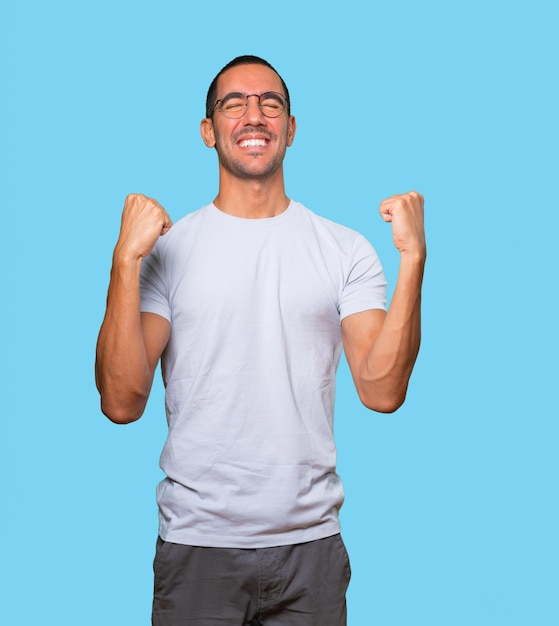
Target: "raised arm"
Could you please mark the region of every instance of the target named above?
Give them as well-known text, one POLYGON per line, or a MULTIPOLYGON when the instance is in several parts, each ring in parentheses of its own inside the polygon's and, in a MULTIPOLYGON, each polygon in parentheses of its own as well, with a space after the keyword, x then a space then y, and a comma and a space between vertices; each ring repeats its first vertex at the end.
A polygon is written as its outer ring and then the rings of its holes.
POLYGON ((342 329, 345 353, 360 399, 370 409, 388 413, 396 410, 404 403, 410 377, 419 351, 421 332, 421 291, 426 253, 423 213, 423 197, 414 191, 407 194, 391 196, 380 204, 380 213, 385 221, 391 222, 394 242, 400 253, 400 263, 399 274, 388 311, 372 310, 348 316, 342 322, 342 329))
POLYGON ((158 238, 169 230, 172 224, 168 215, 157 202, 144 196, 135 194, 127 197, 123 212, 120 234, 114 252, 105 316, 100 331, 97 345, 95 369, 96 382, 101 398, 101 409, 108 418, 117 423, 128 423, 139 419, 144 411, 151 387, 156 366, 169 338, 170 328, 168 321, 157 314, 140 314, 140 269, 143 258, 148 255, 158 238))

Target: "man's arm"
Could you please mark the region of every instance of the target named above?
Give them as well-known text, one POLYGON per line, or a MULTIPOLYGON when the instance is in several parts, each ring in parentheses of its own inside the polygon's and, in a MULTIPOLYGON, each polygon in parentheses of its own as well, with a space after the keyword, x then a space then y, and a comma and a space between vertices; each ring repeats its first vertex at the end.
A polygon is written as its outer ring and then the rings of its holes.
POLYGON ((348 316, 342 322, 342 329, 345 353, 360 399, 368 408, 381 412, 394 412, 404 403, 410 377, 419 351, 421 331, 421 290, 426 253, 423 217, 423 197, 415 192, 391 197, 381 203, 380 212, 384 220, 392 223, 393 240, 400 253, 400 266, 398 278, 388 312, 371 310, 348 316))
POLYGON ((108 418, 117 423, 128 423, 139 419, 144 411, 151 387, 156 366, 169 338, 170 326, 167 320, 155 314, 140 314, 140 269, 143 258, 149 254, 159 236, 164 235, 171 227, 171 220, 162 207, 153 200, 140 195, 129 195, 126 200, 123 212, 120 235, 113 255, 113 263, 107 299, 107 308, 98 338, 95 368, 96 383, 101 397, 101 409, 108 418))

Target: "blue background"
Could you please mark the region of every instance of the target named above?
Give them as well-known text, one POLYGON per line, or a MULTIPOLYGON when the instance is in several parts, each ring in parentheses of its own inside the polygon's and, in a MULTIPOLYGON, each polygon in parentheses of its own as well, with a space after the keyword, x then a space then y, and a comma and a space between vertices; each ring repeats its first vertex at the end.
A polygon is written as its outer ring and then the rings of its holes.
POLYGON ((176 219, 213 199, 217 189, 216 155, 202 145, 198 130, 209 80, 237 54, 255 53, 275 64, 290 88, 299 131, 285 163, 288 194, 319 213, 363 232, 378 249, 392 289, 399 264, 389 228, 376 213, 381 198, 415 188, 425 195, 429 253, 424 292, 424 339, 405 406, 391 417, 368 412, 359 404, 344 362, 339 371, 336 432, 347 499, 342 512, 343 534, 352 559, 353 577, 348 598, 350 626, 559 625, 558 409, 556 404, 558 171, 557 20, 550 2, 355 2, 236 2, 4 0, 0 1, 1 185, 0 263, 2 284, 0 481, 1 597, 3 619, 9 625, 148 625, 151 599, 151 564, 156 534, 155 485, 161 477, 157 459, 165 436, 161 383, 157 380, 144 418, 131 426, 117 427, 101 415, 93 379, 94 350, 124 198, 131 191, 156 197, 176 219))

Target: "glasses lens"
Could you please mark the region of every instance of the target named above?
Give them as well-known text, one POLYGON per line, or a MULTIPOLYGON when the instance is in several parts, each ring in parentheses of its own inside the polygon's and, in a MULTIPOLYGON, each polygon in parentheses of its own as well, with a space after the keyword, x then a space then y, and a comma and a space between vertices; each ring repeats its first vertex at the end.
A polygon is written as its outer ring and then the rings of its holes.
POLYGON ((227 117, 234 118, 238 118, 242 116, 246 110, 246 106, 247 102, 244 96, 237 94, 231 94, 224 97, 220 104, 220 109, 227 117))
POLYGON ((268 92, 260 95, 260 107, 264 115, 271 118, 280 116, 285 109, 285 99, 279 93, 273 92, 268 92))

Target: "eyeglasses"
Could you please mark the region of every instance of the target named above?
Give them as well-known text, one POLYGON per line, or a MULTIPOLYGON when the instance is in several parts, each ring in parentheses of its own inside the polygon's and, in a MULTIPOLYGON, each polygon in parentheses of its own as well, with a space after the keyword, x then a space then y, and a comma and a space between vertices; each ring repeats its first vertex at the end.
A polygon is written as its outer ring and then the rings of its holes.
POLYGON ((245 113, 248 107, 248 98, 254 96, 258 98, 258 105, 263 115, 269 118, 275 118, 280 116, 285 110, 287 105, 288 99, 280 93, 274 92, 267 92, 260 94, 250 94, 232 93, 228 94, 214 104, 214 112, 217 107, 227 118, 237 119, 242 117, 245 113))

